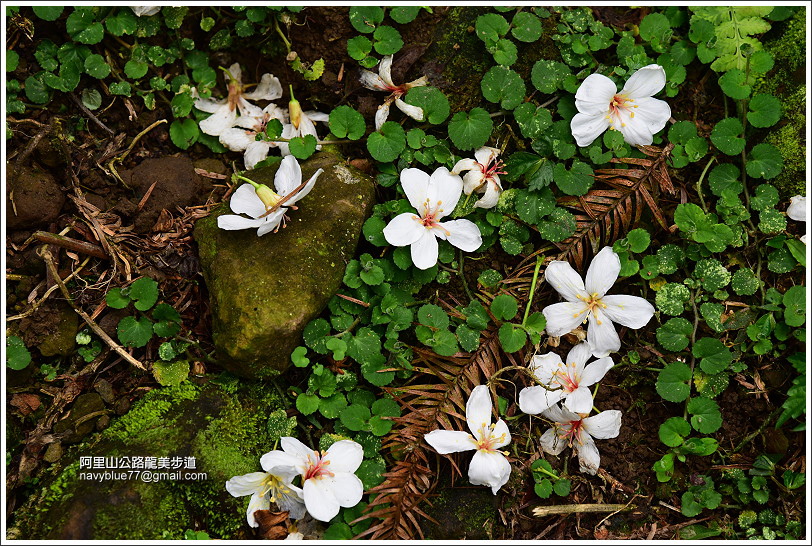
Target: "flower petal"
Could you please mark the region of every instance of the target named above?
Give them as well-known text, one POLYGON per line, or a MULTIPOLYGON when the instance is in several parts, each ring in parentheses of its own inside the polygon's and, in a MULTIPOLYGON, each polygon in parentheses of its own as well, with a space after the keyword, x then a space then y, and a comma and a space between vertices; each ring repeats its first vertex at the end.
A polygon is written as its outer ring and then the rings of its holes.
POLYGON ((256 142, 255 137, 256 133, 252 131, 248 131, 242 128, 232 127, 222 132, 219 136, 219 142, 231 151, 241 152, 246 150, 252 143, 256 142))
POLYGON ((487 180, 478 166, 473 169, 468 171, 468 172, 463 178, 463 192, 467 195, 469 195, 475 191, 480 189, 487 180))
POLYGON ((363 460, 363 449, 361 445, 351 440, 341 440, 332 444, 328 449, 325 456, 330 461, 329 470, 333 472, 354 473, 358 468, 363 460))
POLYGON ((806 196, 796 195, 791 198, 789 207, 788 207, 786 212, 788 217, 796 221, 806 221, 806 209, 807 211, 806 196))
POLYGON ((500 419, 495 423, 491 436, 493 440, 492 448, 499 448, 509 444, 511 441, 511 434, 504 420, 500 419))
POLYGON ((607 356, 612 352, 617 352, 620 348, 620 341, 614 325, 608 317, 595 310, 589 317, 589 325, 587 333, 587 338, 590 346, 592 347, 593 355, 599 358, 607 356))
POLYGON ((226 489, 232 496, 237 497, 251 495, 261 489, 263 480, 268 476, 265 472, 255 472, 233 477, 227 481, 225 485, 226 489))
POLYGON ((318 457, 318 453, 314 450, 310 448, 297 439, 292 437, 281 437, 280 444, 285 453, 295 458, 299 461, 299 465, 306 467, 308 463, 308 459, 313 459, 314 455, 318 457))
POLYGON ((628 295, 610 295, 602 297, 601 301, 606 307, 601 311, 611 320, 629 328, 638 329, 646 325, 654 315, 655 310, 651 303, 641 297, 628 295))
POLYGON ((620 430, 622 414, 620 410, 606 410, 593 416, 583 419, 583 427, 589 434, 595 438, 602 439, 614 438, 618 436, 620 430))
POLYGON ((562 368, 563 362, 560 356, 554 353, 550 352, 542 355, 534 355, 528 367, 528 368, 536 379, 540 384, 549 385, 555 373, 562 368))
POLYGON ((482 433, 483 429, 487 429, 491 423, 492 401, 489 389, 486 385, 477 385, 471 392, 471 394, 466 404, 466 418, 469 429, 477 440, 483 440, 482 433))
POLYGON ((658 99, 645 97, 635 101, 636 107, 629 112, 636 114, 631 120, 637 122, 642 121, 647 127, 648 131, 655 134, 664 128, 671 117, 671 109, 667 102, 658 99))
POLYGON ((619 112, 618 119, 620 127, 616 122, 613 128, 619 130, 627 143, 633 146, 638 146, 651 145, 653 141, 653 133, 646 123, 636 118, 631 118, 627 112, 619 112))
POLYGON ((266 208, 259 197, 257 196, 256 191, 251 184, 246 183, 239 186, 230 199, 229 206, 234 213, 239 214, 247 214, 253 218, 257 218, 266 212, 266 208))
POLYGON ((301 168, 297 160, 294 156, 286 156, 282 160, 274 178, 274 185, 278 193, 283 196, 287 195, 300 185, 302 181, 302 175, 301 168))
POLYGON ((438 225, 449 232, 446 240, 454 246, 466 252, 472 252, 477 250, 482 244, 482 237, 478 226, 469 220, 462 219, 445 222, 438 225))
POLYGON ((395 87, 391 77, 391 68, 393 60, 393 55, 385 55, 381 60, 379 64, 378 71, 381 78, 388 86, 395 87))
POLYGON ((244 155, 244 162, 247 170, 253 169, 257 163, 267 158, 269 152, 271 147, 271 143, 266 141, 252 141, 245 150, 244 155))
POLYGON ((577 302, 580 304, 584 299, 588 299, 588 295, 585 289, 583 280, 567 261, 553 261, 547 267, 545 273, 545 279, 563 298, 569 302, 577 302))
POLYGON ((666 83, 666 75, 663 67, 656 64, 650 64, 639 69, 628 79, 621 92, 634 100, 645 97, 650 97, 662 90, 666 83))
POLYGON ((387 85, 379 75, 363 68, 359 79, 362 86, 368 89, 380 91, 388 91, 387 85))
POLYGON ((261 81, 253 91, 249 93, 243 93, 243 97, 250 100, 276 100, 282 96, 283 90, 279 79, 271 74, 267 73, 261 77, 261 81))
POLYGON ((313 122, 329 122, 329 114, 316 111, 305 111, 304 114, 313 122))
POLYGON ((257 235, 262 236, 277 229, 280 224, 287 209, 282 207, 263 219, 264 223, 258 228, 257 235))
POLYGON ((600 466, 600 455, 593 439, 589 434, 582 431, 581 436, 581 443, 576 445, 581 472, 593 475, 597 474, 597 471, 600 466))
POLYGON ((417 121, 423 121, 424 117, 424 113, 422 108, 407 103, 398 97, 395 101, 395 105, 405 114, 413 119, 417 121))
POLYGON ((320 521, 327 522, 337 515, 341 507, 332 489, 332 482, 322 478, 316 479, 309 479, 304 482, 303 489, 304 502, 308 512, 313 518, 320 521))
POLYGON ((488 166, 495 161, 499 154, 499 149, 486 146, 484 146, 477 149, 474 154, 477 162, 481 165, 488 166))
POLYGON ((578 146, 583 147, 591 145, 610 125, 610 121, 606 116, 606 111, 596 114, 577 113, 572 119, 570 125, 572 134, 575 139, 578 146))
POLYGON ((260 464, 266 473, 271 473, 283 478, 283 481, 291 481, 287 479, 288 469, 296 470, 296 466, 301 463, 298 459, 291 455, 280 450, 274 450, 263 455, 260 460, 260 464))
POLYGON ((585 289, 588 294, 592 294, 597 293, 599 298, 603 297, 615 282, 620 271, 620 261, 618 256, 611 247, 606 246, 593 259, 587 271, 585 283, 585 289))
POLYGON ((568 394, 564 399, 564 405, 566 408, 574 413, 588 413, 592 410, 593 400, 592 394, 588 388, 584 386, 580 386, 568 394))
POLYGON ((308 180, 304 187, 294 196, 289 199, 284 203, 287 205, 292 205, 299 201, 308 195, 311 191, 319 177, 324 171, 322 168, 319 168, 308 180))
POLYGON ((519 406, 521 411, 527 414, 534 415, 544 412, 554 405, 563 398, 566 393, 561 389, 550 391, 541 386, 530 386, 522 389, 519 394, 519 406))
POLYGON ((574 368, 577 376, 580 377, 582 372, 583 372, 585 363, 592 355, 592 350, 588 343, 583 342, 574 346, 567 355, 567 361, 568 367, 572 367, 571 364, 575 364, 574 368))
POLYGON ((567 424, 573 421, 577 421, 581 420, 581 417, 562 406, 555 405, 543 412, 542 416, 557 423, 567 424))
POLYGON ((587 317, 588 307, 583 303, 562 302, 545 307, 542 312, 546 320, 546 331, 548 335, 556 337, 564 335, 576 329, 587 317))
POLYGON ((236 215, 222 215, 217 218, 218 228, 226 230, 240 230, 244 229, 257 228, 264 224, 264 219, 251 219, 236 215))
POLYGON ((425 230, 417 240, 411 244, 410 248, 412 260, 415 266, 423 270, 433 267, 437 262, 439 250, 439 245, 435 236, 431 230, 425 230))
POLYGON ((288 494, 278 493, 275 499, 275 501, 280 510, 289 512, 289 518, 295 520, 301 519, 305 513, 305 506, 301 496, 301 490, 293 485, 289 487, 294 491, 298 491, 298 494, 288 494))
POLYGON ((470 450, 476 448, 475 442, 471 435, 465 432, 459 431, 435 430, 423 435, 426 442, 434 448, 439 453, 444 455, 446 454, 470 450))
POLYGON ((378 108, 375 115, 375 125, 376 131, 380 131, 383 124, 387 121, 389 114, 390 106, 391 102, 388 100, 381 104, 378 108))
POLYGON ((242 75, 241 68, 239 63, 233 63, 227 70, 228 74, 225 74, 226 82, 227 84, 232 83, 228 79, 230 74, 230 76, 236 83, 240 84, 242 80, 242 75))
POLYGON ((459 174, 463 171, 476 169, 479 170, 476 159, 466 158, 457 161, 451 171, 452 174, 459 174))
POLYGON ((432 205, 440 207, 436 214, 435 218, 439 219, 453 212, 459 200, 462 193, 463 185, 462 178, 457 175, 453 175, 444 167, 440 167, 431 174, 427 190, 427 197, 432 205))
POLYGON ((485 195, 475 203, 475 207, 485 208, 486 209, 491 208, 497 205, 502 189, 494 180, 489 180, 486 185, 485 195))
POLYGON ((194 107, 201 111, 209 113, 213 113, 220 109, 223 106, 227 104, 227 100, 222 100, 218 101, 213 99, 197 99, 194 104, 194 107))
MULTIPOLYGON (((604 377, 608 370, 614 366, 613 360, 609 357, 603 357, 587 365, 580 376, 579 386, 589 387, 599 381, 604 377)), ((591 346, 589 350, 591 351, 591 346)))
POLYGON ((591 74, 582 82, 577 91, 575 97, 575 105, 579 112, 585 114, 606 116, 609 111, 609 106, 614 96, 617 92, 617 87, 611 79, 601 74, 591 74))
POLYGON ((258 527, 258 523, 253 514, 258 510, 268 510, 270 507, 270 502, 267 496, 254 493, 251 497, 246 514, 249 526, 254 527, 258 527))
POLYGON ((429 174, 417 168, 408 168, 401 171, 400 176, 400 183, 410 203, 418 212, 422 217, 425 211, 425 202, 428 196, 428 189, 431 178, 429 174))
POLYGON ((492 493, 495 495, 504 484, 508 481, 511 471, 511 467, 509 462, 505 456, 500 453, 495 453, 478 450, 474 455, 471 461, 469 468, 468 477, 471 484, 476 485, 483 485, 491 487, 492 493))
POLYGON ((352 507, 358 504, 362 498, 364 489, 363 484, 359 478, 354 473, 348 472, 335 472, 334 477, 328 477, 322 478, 330 481, 333 494, 341 507, 352 507))
POLYGON ((402 213, 391 220, 383 230, 384 237, 389 244, 400 247, 410 245, 417 241, 427 230, 419 221, 420 217, 413 213, 402 213))
POLYGON ((236 110, 232 110, 229 104, 225 104, 207 118, 199 122, 199 129, 206 134, 214 136, 218 136, 226 130, 234 126, 237 118, 237 114, 236 110))
POLYGON ((559 455, 568 444, 557 435, 557 427, 552 427, 548 429, 541 435, 539 443, 543 451, 552 455, 559 455))

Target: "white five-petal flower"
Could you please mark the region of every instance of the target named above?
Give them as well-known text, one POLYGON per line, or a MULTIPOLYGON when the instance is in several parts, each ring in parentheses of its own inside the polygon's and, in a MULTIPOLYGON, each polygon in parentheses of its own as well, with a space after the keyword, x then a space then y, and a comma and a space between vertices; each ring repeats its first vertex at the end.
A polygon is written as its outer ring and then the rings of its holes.
MULTIPOLYGON (((806 196, 796 195, 791 198, 789 207, 786 212, 789 218, 796 221, 806 222, 807 209, 806 196)), ((800 239, 806 245, 806 234, 800 237, 800 239)))
POLYGON ((327 522, 337 515, 341 507, 352 507, 359 503, 363 495, 363 484, 355 474, 363 459, 363 449, 360 444, 350 440, 341 440, 334 443, 325 451, 319 452, 311 449, 295 438, 289 437, 281 437, 282 451, 276 450, 266 454, 262 458, 263 467, 291 466, 302 478, 302 489, 304 502, 309 514, 319 521, 327 522))
POLYGON ((280 509, 289 512, 290 519, 299 519, 304 516, 305 510, 302 490, 290 483, 298 472, 291 466, 267 466, 268 461, 263 457, 262 465, 265 472, 255 472, 231 478, 225 484, 226 489, 232 496, 237 497, 251 495, 247 511, 247 522, 252 527, 258 527, 258 523, 255 519, 254 512, 258 510, 268 510, 271 502, 275 502, 280 509))
POLYGON ((283 221, 288 207, 296 209, 295 203, 304 197, 310 192, 323 169, 318 169, 303 186, 301 169, 294 156, 286 156, 282 161, 274 179, 275 192, 263 184, 250 183, 241 185, 231 197, 230 207, 234 215, 220 215, 217 220, 219 229, 236 230, 257 228, 257 235, 261 236, 278 228, 283 221), (251 218, 246 218, 238 214, 247 214, 251 218))
POLYGON ((135 15, 139 17, 146 16, 151 16, 156 14, 161 11, 161 6, 129 6, 135 15))
POLYGON ((607 77, 599 74, 592 74, 583 81, 575 95, 575 105, 579 112, 572 118, 571 125, 572 133, 578 145, 582 147, 588 146, 608 128, 621 131, 626 142, 632 145, 650 145, 653 140, 653 135, 662 129, 671 117, 671 109, 667 103, 652 97, 665 86, 666 78, 664 69, 660 65, 652 64, 643 67, 630 76, 622 90, 618 92, 615 83, 607 77))
POLYGON ((403 213, 392 219, 383 231, 386 241, 395 246, 410 246, 412 261, 420 269, 428 269, 436 264, 439 250, 438 238, 446 240, 454 246, 466 252, 476 251, 482 244, 481 233, 475 223, 465 219, 454 220, 441 223, 441 219, 454 210, 462 193, 463 183, 461 177, 452 174, 444 167, 440 167, 431 175, 419 169, 407 168, 401 172, 400 181, 408 200, 418 213, 403 213))
POLYGON ((499 150, 495 148, 484 146, 475 151, 475 159, 466 158, 459 161, 455 164, 451 172, 453 174, 458 174, 462 171, 468 171, 463 180, 463 191, 467 196, 473 192, 484 193, 484 196, 477 201, 474 206, 484 208, 492 208, 497 204, 502 188, 498 174, 505 174, 501 169, 503 162, 498 160, 499 150))
POLYGON ((511 435, 505 422, 499 419, 495 424, 491 424, 492 400, 487 386, 479 385, 473 389, 466 405, 466 420, 472 434, 462 431, 435 430, 426 434, 424 438, 438 453, 443 454, 472 450, 476 450, 469 467, 469 480, 472 484, 490 486, 494 495, 507 482, 511 471, 510 463, 502 452, 497 449, 507 445, 511 442, 511 435))
POLYGON ((412 88, 427 85, 427 77, 425 76, 401 85, 395 85, 391 77, 392 55, 387 55, 380 62, 377 74, 363 68, 359 79, 364 87, 373 90, 388 92, 391 94, 378 109, 375 116, 376 131, 379 131, 384 122, 388 119, 389 111, 392 101, 402 112, 418 121, 423 121, 424 113, 420 107, 409 105, 400 98, 412 88))
POLYGON ((246 169, 253 169, 256 164, 266 158, 271 148, 277 146, 276 142, 266 140, 261 137, 258 141, 256 136, 264 133, 266 126, 271 119, 278 119, 283 125, 288 122, 288 114, 286 110, 270 102, 265 108, 258 112, 252 112, 244 114, 238 117, 234 127, 225 130, 219 136, 220 143, 233 151, 244 152, 244 160, 246 169))
POLYGON ((250 103, 245 99, 256 100, 274 100, 282 96, 282 89, 281 84, 277 78, 270 74, 264 74, 255 90, 251 92, 245 92, 245 88, 241 83, 242 75, 239 63, 234 63, 225 73, 228 90, 228 97, 222 100, 202 99, 195 100, 195 108, 213 114, 199 123, 200 129, 206 134, 218 136, 227 129, 235 126, 238 118, 238 114, 256 117, 261 117, 262 113, 259 107, 250 103))
POLYGON ((600 465, 600 455, 593 439, 606 439, 618 437, 621 424, 621 412, 617 410, 607 410, 590 417, 584 417, 556 405, 545 411, 542 415, 554 423, 553 427, 544 432, 540 438, 540 445, 545 452, 554 455, 559 455, 566 446, 574 447, 578 454, 581 472, 595 475, 600 465))
POLYGON ((620 341, 612 321, 637 330, 647 324, 654 314, 654 307, 647 301, 640 297, 627 295, 605 295, 617 279, 621 267, 619 258, 611 247, 604 247, 593 259, 587 271, 585 282, 566 261, 552 261, 546 269, 545 278, 566 301, 548 306, 542 310, 547 322, 546 329, 549 336, 561 336, 570 332, 588 320, 587 339, 595 357, 603 357, 620 349, 620 341))
POLYGON ((585 365, 592 355, 592 348, 585 342, 574 346, 567 356, 565 364, 555 352, 534 356, 529 366, 531 372, 540 385, 533 386, 522 389, 519 394, 519 407, 524 413, 533 414, 541 413, 563 399, 565 408, 575 413, 589 413, 594 402, 589 387, 602 379, 607 372, 614 364, 610 357, 605 357, 585 365))

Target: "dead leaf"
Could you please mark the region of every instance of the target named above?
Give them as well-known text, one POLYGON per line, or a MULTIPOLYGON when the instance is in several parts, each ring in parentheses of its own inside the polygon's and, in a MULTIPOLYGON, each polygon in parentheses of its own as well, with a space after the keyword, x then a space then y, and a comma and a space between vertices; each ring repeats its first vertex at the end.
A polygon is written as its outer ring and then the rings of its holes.
POLYGON ((254 517, 258 524, 258 533, 260 537, 270 540, 280 540, 285 538, 289 534, 288 529, 288 521, 289 511, 273 512, 269 510, 258 510, 254 512, 254 517))
POLYGON ((22 416, 27 416, 36 411, 41 405, 41 401, 38 395, 30 394, 26 394, 14 394, 10 400, 10 404, 18 409, 22 416))

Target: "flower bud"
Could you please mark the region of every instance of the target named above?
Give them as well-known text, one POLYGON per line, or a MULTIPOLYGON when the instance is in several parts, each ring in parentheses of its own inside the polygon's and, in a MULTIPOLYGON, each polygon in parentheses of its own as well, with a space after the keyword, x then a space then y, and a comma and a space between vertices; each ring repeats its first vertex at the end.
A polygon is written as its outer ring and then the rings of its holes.
POLYGON ((270 189, 267 185, 261 184, 254 185, 257 195, 266 207, 266 209, 269 209, 276 205, 280 201, 281 197, 277 193, 270 189))
POLYGON ((293 93, 292 86, 290 86, 291 98, 289 104, 289 114, 290 120, 294 128, 298 129, 301 119, 302 112, 301 107, 299 101, 295 99, 293 93))

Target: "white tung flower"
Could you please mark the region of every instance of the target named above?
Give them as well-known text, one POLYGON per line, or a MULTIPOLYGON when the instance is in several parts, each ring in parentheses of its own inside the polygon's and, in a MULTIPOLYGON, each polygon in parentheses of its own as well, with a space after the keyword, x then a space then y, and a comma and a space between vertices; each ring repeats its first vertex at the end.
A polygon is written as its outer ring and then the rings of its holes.
POLYGON ((671 110, 667 102, 651 97, 665 86, 666 78, 664 69, 660 65, 652 64, 637 70, 628 80, 622 90, 618 92, 615 83, 607 77, 599 74, 592 74, 583 81, 575 95, 575 105, 579 112, 572 118, 571 125, 572 133, 578 145, 582 147, 588 146, 608 128, 621 131, 626 142, 635 146, 652 144, 653 135, 663 128, 671 116, 671 110))
POLYGON ((553 261, 547 266, 545 278, 566 301, 548 306, 542 310, 547 322, 546 329, 548 335, 557 337, 569 333, 583 323, 589 321, 587 339, 595 357, 603 357, 620 349, 620 341, 612 321, 637 330, 648 323, 654 313, 654 307, 647 301, 640 297, 627 295, 605 295, 616 280, 621 269, 619 257, 610 247, 604 247, 593 259, 587 271, 585 282, 566 261, 553 261))
POLYGON ((231 478, 225 484, 226 489, 232 496, 237 497, 251 495, 247 511, 247 522, 252 527, 258 527, 258 523, 253 515, 256 510, 268 510, 272 501, 282 510, 288 511, 290 519, 299 519, 304 516, 305 508, 301 489, 291 484, 291 482, 298 472, 291 466, 270 466, 263 464, 264 472, 255 472, 231 478))
POLYGON ((295 209, 295 203, 304 197, 310 192, 323 169, 318 169, 306 183, 301 184, 302 176, 301 169, 294 156, 287 156, 282 161, 274 179, 275 192, 265 185, 252 182, 240 186, 231 197, 230 207, 234 215, 222 215, 217 218, 219 228, 227 230, 236 230, 257 228, 257 235, 261 236, 278 228, 283 221, 288 207, 295 209), (251 218, 246 218, 238 214, 247 214, 251 218))
POLYGON ((440 167, 430 176, 423 171, 415 168, 407 168, 401 172, 400 181, 408 200, 418 213, 403 213, 392 219, 383 231, 386 241, 395 246, 410 246, 412 261, 420 269, 428 269, 436 264, 439 250, 438 238, 446 240, 454 246, 466 252, 473 252, 482 245, 481 233, 475 223, 465 219, 454 220, 441 223, 441 219, 454 210, 462 193, 463 183, 459 175, 453 175, 444 167, 440 167))
MULTIPOLYGON (((291 97, 289 104, 289 115, 290 123, 284 124, 281 137, 288 140, 297 137, 304 137, 311 134, 318 142, 319 138, 316 129, 315 122, 329 122, 329 114, 315 111, 302 111, 300 103, 293 95, 293 89, 290 85, 291 97)), ((277 142, 278 146, 282 155, 285 156, 290 155, 289 146, 289 142, 277 142)), ((321 146, 317 144, 316 149, 321 151, 321 146)))
POLYGON ((497 204, 502 188, 499 175, 506 173, 500 170, 504 165, 502 161, 497 159, 500 150, 490 147, 482 147, 475 151, 475 159, 466 158, 459 161, 455 164, 451 172, 453 174, 458 174, 462 171, 470 171, 463 177, 463 191, 467 196, 473 192, 484 193, 484 196, 477 201, 474 206, 484 208, 492 208, 497 204))
POLYGON ((565 407, 575 413, 589 413, 594 402, 589 387, 601 380, 614 363, 610 357, 605 357, 586 365, 592 354, 592 348, 585 342, 574 346, 567 356, 565 364, 555 352, 534 356, 529 368, 539 385, 522 389, 519 394, 519 407, 524 413, 533 414, 541 413, 563 399, 565 407))
POLYGON ((559 455, 566 446, 572 447, 577 451, 580 465, 580 471, 590 474, 595 475, 600 465, 600 455, 593 439, 606 439, 618 437, 621 424, 621 412, 617 410, 607 410, 590 417, 584 417, 559 406, 553 406, 544 412, 542 416, 554 422, 553 427, 544 432, 540 438, 540 445, 545 452, 554 455, 559 455))
POLYGON ((363 485, 360 479, 354 474, 363 460, 363 449, 360 444, 350 440, 341 440, 334 443, 325 451, 319 452, 311 449, 295 438, 283 436, 280 441, 283 451, 275 450, 262 457, 263 466, 292 466, 302 478, 303 499, 308 512, 311 516, 320 521, 327 522, 337 515, 341 507, 352 507, 359 503, 363 495, 363 485))
POLYGON ((404 113, 417 121, 423 121, 424 113, 422 108, 405 103, 401 97, 407 93, 410 88, 427 85, 427 77, 423 76, 411 82, 400 85, 395 85, 391 77, 392 55, 386 55, 379 63, 378 75, 362 68, 360 79, 363 86, 372 90, 388 92, 391 94, 378 109, 375 116, 376 131, 379 131, 384 122, 388 119, 389 112, 392 101, 404 113))
MULTIPOLYGON (((791 198, 789 207, 786 212, 789 218, 796 221, 806 222, 807 209, 806 196, 796 195, 791 198)), ((806 234, 800 237, 800 239, 806 245, 806 234)))
POLYGON ((129 6, 135 15, 139 17, 146 16, 151 16, 156 14, 161 11, 161 6, 129 6))
POLYGON ((270 74, 264 74, 255 90, 251 92, 245 92, 245 87, 241 84, 242 75, 239 63, 234 63, 225 73, 228 90, 228 97, 222 100, 202 99, 196 100, 195 107, 201 111, 213 113, 207 119, 200 121, 199 125, 201 130, 206 134, 218 136, 228 129, 235 126, 238 118, 238 114, 259 117, 263 114, 258 106, 249 103, 246 99, 255 100, 274 100, 282 96, 282 88, 279 79, 270 74))
POLYGON ((234 127, 225 130, 219 136, 220 143, 233 151, 244 152, 244 160, 246 169, 253 169, 256 164, 267 157, 270 149, 277 146, 276 142, 266 140, 261 137, 257 141, 257 136, 263 134, 266 126, 271 119, 278 119, 283 125, 288 122, 288 114, 286 110, 271 103, 259 112, 249 112, 238 117, 234 127))
POLYGON ((490 486, 494 495, 507 481, 512 470, 504 452, 497 449, 510 444, 511 436, 505 421, 499 419, 495 424, 491 424, 492 400, 487 386, 479 385, 473 389, 466 405, 466 420, 472 434, 461 431, 435 430, 426 434, 424 438, 438 453, 443 454, 472 450, 476 450, 469 467, 468 477, 471 484, 490 486))

